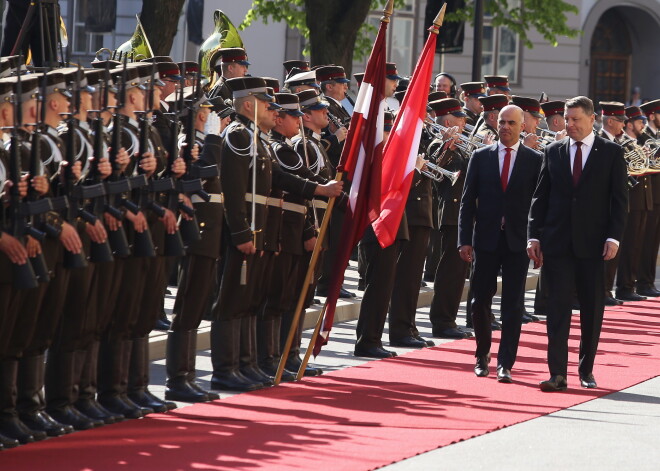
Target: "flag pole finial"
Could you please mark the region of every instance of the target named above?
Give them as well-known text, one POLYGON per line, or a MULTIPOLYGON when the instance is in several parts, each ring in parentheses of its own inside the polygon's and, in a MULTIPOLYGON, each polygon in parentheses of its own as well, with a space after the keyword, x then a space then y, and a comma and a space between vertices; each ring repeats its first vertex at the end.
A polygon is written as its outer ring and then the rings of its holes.
POLYGON ((446 9, 446 3, 444 3, 433 22, 433 24, 430 30, 432 33, 437 34, 439 33, 439 30, 443 23, 446 9))
POLYGON ((383 22, 389 22, 393 12, 393 8, 394 0, 388 0, 388 1, 383 12, 383 16, 382 16, 380 21, 383 22))

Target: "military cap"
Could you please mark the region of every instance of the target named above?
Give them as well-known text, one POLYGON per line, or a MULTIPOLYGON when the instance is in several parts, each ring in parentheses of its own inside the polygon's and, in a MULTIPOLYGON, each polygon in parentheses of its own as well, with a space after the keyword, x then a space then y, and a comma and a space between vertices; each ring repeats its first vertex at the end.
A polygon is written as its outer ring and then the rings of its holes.
POLYGON ((156 67, 158 72, 159 78, 163 80, 167 80, 180 81, 183 77, 181 76, 179 68, 176 63, 172 62, 157 62, 156 67))
POLYGON ((498 111, 508 105, 508 99, 506 95, 500 94, 490 95, 492 96, 478 97, 484 108, 484 112, 496 110, 498 111))
POLYGON ((76 67, 70 67, 66 68, 58 69, 64 76, 66 84, 70 91, 76 89, 84 92, 93 93, 97 90, 88 84, 88 81, 83 69, 79 69, 76 67))
POLYGON ((410 79, 408 77, 404 77, 398 81, 395 91, 407 90, 408 87, 410 83, 410 79))
POLYGON ((154 56, 152 57, 143 59, 139 62, 150 62, 148 63, 154 62, 158 63, 163 62, 173 62, 173 59, 169 56, 154 56))
POLYGON ((4 78, 0 78, 0 103, 11 102, 12 100, 13 93, 15 81, 15 77, 6 77, 4 78))
POLYGON ((390 111, 385 111, 384 116, 384 131, 390 132, 392 128, 394 123, 395 118, 393 113, 390 111))
POLYGON ((356 73, 352 75, 355 79, 358 85, 359 88, 359 85, 360 87, 364 77, 364 73, 356 73))
POLYGON ((296 117, 301 116, 305 114, 300 110, 300 105, 299 96, 295 94, 289 93, 275 93, 276 101, 281 107, 280 111, 296 117))
POLYGON ((20 69, 24 70, 25 64, 21 62, 21 56, 16 55, 3 57, 0 60, 0 77, 6 77, 10 75, 14 72, 20 69))
POLYGON ((153 70, 154 84, 160 86, 166 85, 160 79, 158 69, 156 65, 152 63, 137 62, 137 63, 128 64, 128 68, 134 68, 138 70, 140 82, 144 89, 148 88, 150 84, 152 73, 153 70))
POLYGON ((273 90, 269 88, 265 80, 260 77, 246 76, 244 77, 238 77, 227 79, 226 83, 231 91, 234 99, 250 96, 254 96, 263 101, 273 102, 275 97, 268 92, 273 90))
POLYGON ((67 85, 66 81, 65 76, 60 69, 56 69, 47 73, 46 84, 46 96, 56 93, 60 93, 66 97, 71 98, 71 93, 67 89, 67 85))
POLYGON ((640 105, 640 108, 647 116, 651 114, 660 112, 660 99, 657 99, 640 105))
POLYGON ((475 96, 473 97, 485 96, 485 87, 483 82, 468 82, 460 84, 460 88, 463 90, 464 96, 475 96))
MULTIPOLYGON (((20 79, 21 85, 21 101, 24 102, 38 97, 38 91, 39 77, 42 77, 34 74, 28 75, 21 75, 20 79)), ((18 77, 16 76, 0 78, 0 103, 5 102, 13 103, 13 99, 17 91, 18 85, 18 77)))
POLYGON ((618 102, 600 102, 603 117, 608 117, 613 118, 620 121, 625 121, 626 117, 625 110, 625 104, 618 102))
MULTIPOLYGON (((137 68, 131 67, 126 67, 126 83, 122 85, 127 89, 137 87, 143 90, 145 90, 141 83, 139 73, 137 68)), ((122 66, 111 70, 111 74, 113 78, 114 83, 116 84, 117 88, 121 88, 124 75, 124 67, 122 66)))
POLYGON ((273 89, 274 93, 278 93, 280 90, 280 85, 279 80, 271 77, 263 77, 263 78, 266 82, 267 86, 273 89))
POLYGON ((443 91, 434 91, 429 93, 427 102, 430 102, 447 98, 447 93, 443 91))
POLYGON ((178 66, 181 75, 184 76, 197 74, 199 71, 199 64, 194 61, 183 61, 175 64, 178 66))
POLYGON ((324 109, 329 107, 329 104, 323 100, 316 90, 305 90, 298 93, 297 94, 300 102, 300 106, 303 111, 324 109))
POLYGON ((546 118, 558 114, 563 115, 565 110, 565 102, 560 100, 556 100, 554 101, 550 101, 539 104, 545 114, 546 118))
POLYGON ((452 98, 445 98, 433 101, 428 104, 435 112, 437 116, 444 116, 450 114, 457 117, 466 117, 459 100, 452 98))
POLYGON ((394 98, 400 103, 398 104, 402 104, 404 98, 406 93, 406 90, 399 90, 394 93, 394 98))
POLYGON ((387 62, 386 65, 386 76, 388 79, 395 80, 400 80, 404 77, 399 76, 398 73, 397 68, 395 63, 391 62, 387 62))
POLYGON ((284 83, 289 87, 302 85, 306 85, 311 86, 316 88, 320 88, 319 84, 316 81, 316 75, 315 71, 304 71, 300 72, 299 69, 294 68, 286 79, 284 83))
POLYGON ((323 66, 316 69, 316 79, 321 82, 330 82, 332 81, 340 83, 350 83, 350 80, 346 78, 345 69, 341 66, 329 65, 327 66, 323 66))
POLYGON ((504 91, 510 91, 509 85, 508 76, 502 75, 485 75, 484 78, 489 88, 497 88, 504 91))
POLYGON ((122 66, 122 62, 114 60, 109 59, 107 60, 96 60, 92 62, 91 61, 91 66, 96 69, 102 69, 106 68, 106 63, 108 69, 111 70, 122 66))
POLYGON ((211 68, 215 68, 219 66, 218 61, 219 59, 221 63, 237 63, 242 65, 247 66, 251 65, 248 59, 245 49, 237 47, 230 48, 222 48, 217 50, 213 55, 210 60, 210 64, 211 68))
POLYGON ((512 96, 511 100, 513 104, 519 107, 524 111, 529 113, 533 116, 538 118, 542 118, 543 116, 540 112, 541 108, 538 100, 533 98, 516 96, 512 96))
POLYGON ((114 86, 112 78, 110 72, 104 69, 85 69, 84 71, 87 81, 90 86, 95 87, 98 91, 102 87, 107 86, 109 91, 116 93, 116 89, 114 86))
POLYGON ((626 108, 625 109, 625 113, 627 120, 626 118, 627 121, 640 120, 640 119, 646 121, 646 117, 643 113, 640 107, 634 106, 630 106, 626 108))
POLYGON ((288 60, 283 63, 283 65, 288 75, 292 68, 296 68, 302 71, 310 71, 310 65, 309 61, 301 60, 288 60))

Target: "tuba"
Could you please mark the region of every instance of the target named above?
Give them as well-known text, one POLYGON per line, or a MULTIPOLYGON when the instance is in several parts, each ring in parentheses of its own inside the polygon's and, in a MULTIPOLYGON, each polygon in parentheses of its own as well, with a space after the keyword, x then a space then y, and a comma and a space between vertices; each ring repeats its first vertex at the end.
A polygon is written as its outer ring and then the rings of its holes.
POLYGON ((212 71, 210 65, 210 61, 217 50, 226 47, 239 47, 243 48, 243 42, 236 27, 234 26, 225 13, 220 10, 215 10, 214 15, 214 31, 204 42, 200 48, 198 61, 200 65, 200 70, 202 75, 208 77, 212 76, 212 71))
POLYGON ((102 53, 111 53, 110 59, 114 60, 121 61, 126 57, 130 61, 136 62, 141 60, 150 58, 154 56, 153 51, 141 23, 138 15, 136 15, 137 22, 135 31, 129 40, 122 44, 114 51, 109 51, 106 47, 96 52, 97 60, 102 60, 102 53))

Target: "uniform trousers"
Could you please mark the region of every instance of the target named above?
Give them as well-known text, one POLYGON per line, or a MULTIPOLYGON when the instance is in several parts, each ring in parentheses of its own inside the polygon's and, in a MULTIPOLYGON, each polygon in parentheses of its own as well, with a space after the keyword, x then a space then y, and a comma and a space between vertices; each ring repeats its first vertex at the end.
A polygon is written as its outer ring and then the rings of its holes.
POLYGON ((175 305, 174 317, 171 329, 178 332, 183 332, 198 329, 207 308, 209 295, 212 291, 215 282, 217 259, 200 255, 192 254, 183 258, 181 264, 181 272, 175 305))
POLYGON ((648 211, 630 211, 626 220, 626 224, 624 234, 620 243, 619 256, 618 273, 616 281, 617 291, 628 292, 634 291, 635 287, 636 278, 643 247, 641 241, 644 236, 648 211))
POLYGON ((660 244, 660 204, 654 204, 653 211, 647 215, 647 221, 644 234, 642 237, 642 252, 637 274, 637 288, 649 288, 654 286, 656 271, 656 261, 660 244))

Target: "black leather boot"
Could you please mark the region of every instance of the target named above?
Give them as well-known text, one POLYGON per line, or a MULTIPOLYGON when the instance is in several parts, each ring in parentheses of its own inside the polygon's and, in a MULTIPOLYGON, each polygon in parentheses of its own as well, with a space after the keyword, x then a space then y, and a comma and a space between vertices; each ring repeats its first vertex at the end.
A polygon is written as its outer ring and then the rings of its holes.
POLYGON ((196 389, 189 383, 187 378, 189 362, 188 358, 190 354, 189 346, 190 340, 190 331, 169 331, 168 336, 166 350, 166 367, 167 375, 165 397, 166 399, 185 402, 205 402, 209 400, 208 395, 196 389))
MULTIPOLYGON (((128 361, 132 344, 131 340, 110 340, 104 339, 101 343, 99 353, 99 373, 97 377, 98 385, 98 402, 106 409, 114 414, 123 416, 128 419, 134 419, 143 417, 143 409, 126 397, 126 392, 128 372, 128 361)), ((146 410, 153 412, 152 408, 146 410)))
POLYGON ((133 345, 130 357, 130 364, 128 380, 128 398, 143 408, 150 408, 157 412, 164 412, 176 408, 175 404, 164 401, 150 393, 148 389, 149 379, 148 337, 133 338, 133 345))
MULTIPOLYGON (((259 347, 258 353, 259 355, 259 366, 262 371, 269 376, 275 378, 279 365, 280 326, 281 318, 274 319, 260 319, 257 323, 257 339, 259 347)), ((289 371, 285 368, 282 373, 281 381, 286 382, 295 381, 295 374, 289 371)))
MULTIPOLYGON (((292 371, 296 377, 302 363, 300 356, 300 349, 303 327, 304 311, 299 320, 298 327, 294 334, 293 340, 285 364, 285 369, 292 371)), ((289 311, 283 316, 280 332, 281 337, 280 342, 281 349, 283 350, 290 328, 293 318, 294 311, 289 311)), ((313 367, 308 364, 304 371, 304 376, 318 376, 324 373, 322 369, 313 367)))
POLYGON ((45 360, 44 355, 29 355, 21 358, 18 365, 17 386, 17 409, 20 420, 30 429, 44 432, 49 436, 60 436, 74 431, 73 426, 63 424, 55 420, 44 410, 45 402, 42 392, 45 370, 45 360))
MULTIPOLYGON (((8 441, 15 440, 23 444, 30 443, 38 440, 33 433, 18 417, 16 409, 16 401, 17 395, 16 382, 18 366, 18 360, 13 358, 10 358, 0 361, 0 434, 9 439, 8 441)), ((46 438, 46 434, 42 432, 38 432, 41 438, 46 438)))
POLYGON ((212 389, 220 390, 241 391, 252 391, 263 387, 261 382, 253 381, 243 376, 238 370, 239 363, 240 319, 234 319, 230 320, 213 321, 211 328, 211 354, 213 369, 213 374, 211 382, 212 389))
POLYGON ((209 398, 209 400, 216 400, 220 398, 219 394, 206 390, 199 385, 196 380, 196 366, 197 344, 197 329, 189 331, 188 354, 187 358, 188 362, 187 373, 187 382, 195 389, 206 394, 209 398))
POLYGON ((14 448, 20 445, 20 442, 17 440, 0 434, 0 450, 14 448))
POLYGON ((93 419, 102 421, 106 424, 112 424, 124 420, 124 416, 120 414, 116 414, 112 413, 99 404, 96 399, 99 347, 100 341, 94 341, 85 352, 84 362, 80 377, 78 397, 74 405, 83 414, 93 419))
POLYGON ((266 387, 274 385, 273 378, 269 376, 258 367, 257 361, 257 316, 249 316, 241 319, 241 327, 240 342, 239 371, 248 378, 254 381, 260 382, 266 387))
POLYGON ((103 423, 96 422, 82 414, 73 407, 73 402, 75 401, 77 385, 74 380, 76 365, 75 352, 62 352, 50 349, 47 356, 45 382, 46 412, 58 422, 71 426, 77 430, 87 430, 103 423))

